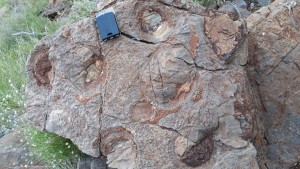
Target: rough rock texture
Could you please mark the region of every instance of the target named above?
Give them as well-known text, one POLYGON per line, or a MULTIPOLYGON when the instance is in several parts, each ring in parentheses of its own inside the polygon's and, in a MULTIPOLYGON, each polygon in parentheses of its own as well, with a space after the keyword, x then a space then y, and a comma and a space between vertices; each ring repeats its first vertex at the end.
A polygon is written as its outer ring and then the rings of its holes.
MULTIPOLYGON (((258 118, 258 124, 259 131, 256 137, 256 146, 259 150, 259 159, 261 159, 261 167, 272 169, 291 168, 296 165, 300 168, 299 164, 300 158, 300 54, 300 6, 296 5, 290 12, 287 6, 291 3, 279 0, 253 14, 247 19, 248 23, 249 37, 250 64, 253 81, 258 89, 262 105, 262 111, 259 111, 258 118)), ((294 1, 299 5, 300 1, 294 1)))
POLYGON ((236 0, 233 2, 229 1, 225 1, 219 9, 218 7, 218 11, 220 12, 227 13, 232 13, 237 16, 234 17, 238 18, 240 17, 245 19, 246 18, 252 13, 250 12, 246 9, 247 5, 245 1, 243 0, 236 0))
POLYGON ((90 17, 62 28, 53 36, 42 39, 32 52, 28 60, 28 83, 26 88, 27 106, 29 118, 39 129, 51 131, 70 139, 85 153, 97 157, 102 155, 107 157, 108 167, 121 169, 176 168, 186 169, 191 168, 236 168, 253 169, 258 168, 256 160, 256 151, 251 142, 254 122, 253 115, 256 110, 253 101, 253 95, 245 67, 239 66, 247 63, 247 50, 233 57, 245 35, 245 22, 235 19, 226 14, 208 11, 205 15, 202 7, 193 6, 192 2, 174 1, 170 0, 150 1, 129 0, 127 1, 104 1, 101 8, 113 6, 122 35, 117 38, 102 43, 99 39, 94 17, 90 17))

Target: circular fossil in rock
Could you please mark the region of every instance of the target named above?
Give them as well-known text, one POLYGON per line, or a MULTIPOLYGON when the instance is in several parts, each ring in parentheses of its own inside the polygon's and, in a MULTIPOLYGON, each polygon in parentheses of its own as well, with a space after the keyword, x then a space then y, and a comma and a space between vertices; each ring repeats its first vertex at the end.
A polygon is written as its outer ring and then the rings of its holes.
POLYGON ((162 22, 162 18, 160 14, 156 11, 151 8, 148 9, 144 11, 143 12, 140 17, 141 21, 141 28, 144 32, 148 33, 149 32, 155 32, 161 24, 162 22))
POLYGON ((136 149, 131 132, 124 128, 119 126, 120 127, 117 127, 111 128, 105 131, 101 134, 101 141, 100 145, 102 154, 106 156, 107 156, 109 166, 115 168, 125 169, 130 168, 134 168, 134 161, 136 157, 136 149))

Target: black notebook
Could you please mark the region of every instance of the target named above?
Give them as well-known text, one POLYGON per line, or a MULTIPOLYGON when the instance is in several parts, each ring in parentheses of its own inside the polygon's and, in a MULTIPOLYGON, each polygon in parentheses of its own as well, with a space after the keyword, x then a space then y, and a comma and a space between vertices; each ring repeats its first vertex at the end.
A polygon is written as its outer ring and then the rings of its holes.
POLYGON ((96 20, 100 37, 103 41, 114 38, 115 37, 120 35, 120 33, 115 16, 113 9, 105 9, 107 10, 103 10, 103 11, 96 14, 96 20))

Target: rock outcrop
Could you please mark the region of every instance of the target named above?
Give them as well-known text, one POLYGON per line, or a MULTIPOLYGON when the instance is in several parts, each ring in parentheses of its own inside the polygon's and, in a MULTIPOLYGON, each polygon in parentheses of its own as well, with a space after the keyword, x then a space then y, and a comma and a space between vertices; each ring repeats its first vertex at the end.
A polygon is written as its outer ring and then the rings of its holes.
POLYGON ((259 132, 256 137, 256 146, 259 151, 259 156, 261 160, 262 167, 271 169, 290 168, 296 166, 300 167, 299 163, 300 159, 300 71, 300 14, 300 5, 293 6, 293 4, 300 4, 300 1, 290 1, 286 2, 279 0, 273 3, 269 6, 261 9, 247 18, 249 33, 249 48, 251 61, 249 67, 251 67, 250 71, 254 82, 258 89, 262 105, 262 109, 257 115, 259 132))
MULTIPOLYGON (((258 36, 259 24, 252 25, 258 29, 250 29, 251 39, 246 37, 248 33, 245 22, 234 15, 208 10, 189 1, 185 2, 168 0, 148 1, 135 0, 121 1, 105 0, 99 5, 99 9, 114 7, 121 34, 121 36, 105 42, 100 41, 94 15, 75 23, 63 27, 53 36, 42 39, 31 53, 28 60, 28 82, 26 90, 28 118, 40 129, 53 132, 70 139, 86 154, 96 157, 105 156, 109 167, 123 169, 168 168, 216 168, 235 168, 252 169, 259 168, 256 159, 256 150, 252 143, 254 136, 261 141, 257 136, 265 131, 267 124, 258 125, 257 116, 264 116, 263 109, 259 96, 266 96, 265 100, 269 101, 267 93, 278 94, 276 88, 267 91, 267 88, 273 80, 260 85, 266 87, 263 95, 255 90, 257 86, 249 81, 249 74, 255 78, 250 66, 245 66, 248 62, 265 70, 272 70, 273 74, 280 68, 268 69, 266 60, 251 53, 248 59, 248 49, 264 52, 266 57, 272 50, 270 44, 256 45, 258 36)), ((291 127, 291 131, 297 131, 299 111, 297 115, 297 104, 292 101, 288 103, 293 111, 288 111, 290 115, 283 118, 280 124, 291 127), (285 121, 294 118, 293 126, 289 126, 285 121)), ((270 104, 268 111, 265 122, 274 123, 271 118, 273 109, 270 104)), ((277 151, 276 143, 274 148, 264 145, 270 152, 277 151)), ((294 91, 297 86, 297 79, 290 84, 294 91)), ((299 99, 296 93, 290 93, 289 98, 299 99)), ((272 128, 268 137, 273 140, 275 136, 272 128)), ((277 59, 272 59, 275 63, 286 63, 277 59)), ((294 69, 298 63, 288 65, 294 69)), ((279 124, 277 131, 284 132, 279 124)), ((290 80, 299 75, 295 72, 290 80)), ((271 37, 268 42, 275 42, 271 37)), ((300 23, 296 16, 294 21, 300 23)), ((286 29, 291 33, 293 29, 286 29)), ((279 52, 283 48, 276 48, 279 52)), ((274 80, 281 80, 275 76, 274 80)), ((296 40, 291 42, 296 45, 296 40)), ((295 142, 300 137, 295 137, 295 142)))

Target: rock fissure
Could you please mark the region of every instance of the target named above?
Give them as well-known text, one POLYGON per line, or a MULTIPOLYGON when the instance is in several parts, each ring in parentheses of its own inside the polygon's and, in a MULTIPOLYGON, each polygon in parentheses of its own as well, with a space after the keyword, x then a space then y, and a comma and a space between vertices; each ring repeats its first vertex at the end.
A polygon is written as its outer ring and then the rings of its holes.
MULTIPOLYGON (((153 82, 151 73, 149 74, 150 82, 151 86, 153 94, 154 94, 154 99, 156 103, 157 101, 156 91, 155 93, 153 82)), ((149 72, 151 72, 151 68, 149 63, 149 72)))
POLYGON ((195 65, 196 67, 196 64, 194 62, 192 63, 189 62, 183 59, 184 58, 175 57, 175 58, 184 62, 188 65, 195 65))
POLYGON ((269 169, 269 168, 267 163, 264 163, 264 166, 268 169, 269 169))
POLYGON ((121 32, 121 36, 122 35, 125 37, 135 41, 147 44, 151 44, 152 45, 156 44, 156 43, 148 41, 143 39, 139 39, 138 37, 134 37, 130 35, 123 32, 121 32))
POLYGON ((161 72, 161 68, 159 62, 157 62, 158 66, 158 72, 161 80, 162 94, 164 98, 162 99, 165 99, 164 88, 164 82, 163 77, 161 72))
POLYGON ((300 44, 300 43, 297 43, 297 45, 293 46, 291 50, 288 51, 286 55, 282 57, 278 63, 273 67, 269 73, 268 72, 266 76, 269 76, 279 65, 285 58, 289 56, 291 52, 293 52, 295 48, 297 48, 300 44))
MULTIPOLYGON (((179 131, 176 130, 172 128, 164 127, 166 126, 156 125, 158 126, 163 130, 167 130, 175 133, 182 136, 179 132, 179 131)), ((184 137, 184 136, 183 135, 183 137, 184 137)))
POLYGON ((200 66, 196 64, 195 63, 196 68, 202 70, 214 72, 223 71, 227 70, 229 68, 223 68, 213 69, 209 69, 202 66, 200 66))
POLYGON ((166 3, 160 0, 158 2, 166 6, 177 9, 177 10, 181 10, 187 12, 189 12, 189 10, 185 8, 178 7, 171 4, 166 3))
POLYGON ((294 60, 293 62, 300 72, 300 67, 294 60))
POLYGON ((44 115, 44 125, 42 129, 43 130, 47 129, 46 128, 48 118, 48 114, 46 112, 44 115))

